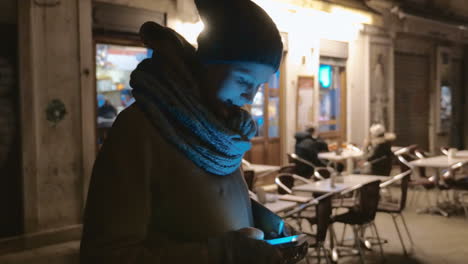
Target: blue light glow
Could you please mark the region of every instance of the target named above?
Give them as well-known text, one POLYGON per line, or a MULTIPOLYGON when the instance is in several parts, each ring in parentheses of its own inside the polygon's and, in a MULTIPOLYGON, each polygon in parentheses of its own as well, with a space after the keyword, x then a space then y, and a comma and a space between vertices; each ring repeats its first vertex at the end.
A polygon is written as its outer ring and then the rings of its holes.
POLYGON ((271 245, 277 245, 289 243, 297 241, 297 238, 300 236, 298 235, 294 235, 296 236, 291 236, 279 238, 275 239, 267 240, 264 241, 271 245))
POLYGON ((323 88, 328 88, 331 86, 332 80, 332 67, 329 65, 320 65, 319 72, 319 81, 320 83, 323 88))
POLYGON ((284 229, 284 221, 283 221, 281 222, 280 222, 278 230, 278 234, 282 235, 281 234, 283 233, 284 229))

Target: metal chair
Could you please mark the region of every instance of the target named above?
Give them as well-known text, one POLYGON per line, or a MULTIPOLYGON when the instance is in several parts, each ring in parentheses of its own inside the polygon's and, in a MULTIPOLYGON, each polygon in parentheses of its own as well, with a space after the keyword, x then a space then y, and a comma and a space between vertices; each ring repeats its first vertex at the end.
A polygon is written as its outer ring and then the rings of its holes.
MULTIPOLYGON (((410 233, 404 217, 402 213, 406 207, 407 196, 410 177, 412 171, 409 167, 407 170, 391 178, 391 179, 380 184, 380 188, 387 188, 400 182, 401 194, 399 201, 399 203, 385 202, 380 202, 378 206, 377 212, 386 213, 390 215, 393 221, 403 249, 405 255, 407 255, 407 251, 397 222, 397 218, 400 217, 401 219, 412 247, 414 246, 414 242, 410 233)), ((379 240, 378 243, 383 243, 384 241, 379 240)))
POLYGON ((281 194, 291 194, 293 193, 292 188, 295 184, 296 180, 303 183, 304 184, 306 184, 313 183, 301 176, 290 173, 279 173, 275 178, 275 183, 278 187, 278 193, 281 194))
MULTIPOLYGON (((350 225, 353 228, 355 245, 358 249, 361 263, 364 263, 364 252, 361 245, 366 241, 362 234, 365 227, 371 227, 375 232, 379 241, 381 240, 376 226, 375 225, 374 221, 380 197, 380 182, 377 180, 366 184, 357 186, 349 190, 342 192, 341 195, 356 191, 358 192, 358 197, 356 200, 357 204, 346 212, 332 217, 332 223, 341 223, 350 225)), ((382 245, 379 243, 381 257, 384 258, 382 245)))
POLYGON ((322 180, 329 177, 330 175, 329 173, 335 172, 332 168, 328 167, 322 167, 316 166, 312 163, 298 156, 297 154, 293 153, 287 153, 290 162, 299 162, 310 167, 314 169, 314 171, 313 175, 316 180, 322 180))
MULTIPOLYGON (((468 196, 468 174, 463 173, 463 169, 468 167, 468 161, 461 161, 463 162, 458 162, 449 167, 449 169, 444 173, 442 177, 447 186, 452 190, 458 193, 459 191, 456 202, 459 204, 455 204, 455 207, 458 205, 462 207, 464 211, 466 220, 468 220, 468 200, 466 199, 468 196)), ((456 210, 459 208, 454 208, 456 210)))
POLYGON ((449 147, 441 147, 440 150, 442 154, 448 156, 449 152, 448 154, 449 150, 449 147))
MULTIPOLYGON (((431 202, 429 191, 437 188, 434 176, 427 176, 425 168, 416 168, 420 176, 416 179, 410 179, 409 186, 416 191, 423 191, 426 197, 427 201, 431 202)), ((419 151, 420 152, 409 153, 401 153, 397 155, 400 165, 401 171, 406 171, 408 167, 414 171, 416 169, 409 163, 420 158, 424 153, 419 151), (419 153, 415 155, 414 153, 419 153)), ((412 198, 410 199, 410 203, 415 203, 419 197, 417 192, 414 192, 412 198)), ((436 198, 436 204, 439 198, 438 192, 436 198)))
POLYGON ((287 213, 283 218, 286 219, 291 218, 295 219, 299 217, 299 218, 307 220, 311 226, 316 226, 316 233, 314 234, 306 232, 302 232, 314 238, 315 238, 315 242, 309 244, 309 246, 315 248, 317 255, 313 257, 318 257, 318 263, 322 262, 321 261, 321 257, 322 251, 325 258, 326 263, 332 263, 330 256, 330 252, 325 246, 325 242, 328 228, 331 222, 331 214, 332 212, 331 199, 334 194, 332 193, 328 193, 315 198, 315 199, 306 204, 301 205, 295 209, 287 213), (315 207, 314 214, 313 216, 304 218, 299 215, 311 207, 315 207))

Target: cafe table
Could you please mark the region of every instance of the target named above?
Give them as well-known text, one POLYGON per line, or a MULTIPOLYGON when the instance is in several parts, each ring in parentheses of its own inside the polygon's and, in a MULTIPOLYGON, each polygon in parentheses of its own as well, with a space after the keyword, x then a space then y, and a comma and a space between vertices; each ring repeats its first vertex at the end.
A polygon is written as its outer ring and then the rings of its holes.
POLYGON ((354 170, 354 160, 362 158, 364 154, 362 151, 360 151, 349 149, 343 149, 341 153, 337 154, 336 151, 319 153, 318 155, 319 159, 329 160, 330 161, 336 164, 336 163, 346 161, 347 174, 352 174, 354 170))
POLYGON ((282 167, 274 165, 256 164, 247 164, 249 165, 244 165, 243 168, 245 170, 252 170, 255 172, 256 178, 262 177, 270 174, 277 171, 282 167))
POLYGON ((468 150, 459 150, 461 151, 457 151, 455 154, 455 157, 458 158, 468 158, 468 150))
MULTIPOLYGON (((426 158, 415 160, 410 162, 410 165, 413 166, 413 170, 418 167, 421 168, 431 168, 435 170, 435 187, 439 190, 440 181, 441 179, 440 175, 442 170, 448 169, 450 166, 462 161, 468 161, 468 153, 464 151, 460 151, 456 153, 456 158, 450 158, 447 156, 443 155, 426 158)), ((438 213, 448 217, 448 213, 441 208, 437 205, 425 209, 420 211, 420 213, 438 213)))
POLYGON ((294 186, 292 189, 294 191, 316 193, 328 193, 333 192, 338 193, 355 187, 359 185, 363 185, 375 181, 384 181, 392 179, 390 177, 374 175, 354 174, 343 176, 336 177, 334 186, 331 185, 331 180, 330 178, 318 181, 312 183, 294 186))
POLYGON ((296 202, 280 200, 277 200, 277 201, 265 203, 266 204, 262 204, 271 211, 275 213, 279 213, 290 210, 296 207, 298 203, 296 202))

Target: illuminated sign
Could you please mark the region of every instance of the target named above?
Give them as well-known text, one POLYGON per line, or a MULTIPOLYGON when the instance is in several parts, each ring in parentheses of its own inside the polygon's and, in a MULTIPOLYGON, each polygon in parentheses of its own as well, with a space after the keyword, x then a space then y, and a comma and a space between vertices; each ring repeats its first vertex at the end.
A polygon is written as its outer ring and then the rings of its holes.
POLYGON ((329 65, 320 65, 319 72, 319 81, 320 83, 323 88, 328 88, 331 86, 332 80, 332 67, 329 65))

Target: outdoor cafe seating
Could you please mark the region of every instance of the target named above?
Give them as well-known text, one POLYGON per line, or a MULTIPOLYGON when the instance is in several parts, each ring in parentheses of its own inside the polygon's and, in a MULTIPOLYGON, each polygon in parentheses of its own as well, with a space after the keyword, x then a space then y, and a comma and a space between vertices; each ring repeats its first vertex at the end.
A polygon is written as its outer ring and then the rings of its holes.
MULTIPOLYGON (((294 153, 287 153, 289 163, 284 166, 271 167, 268 173, 274 176, 274 185, 252 187, 253 192, 266 192, 266 206, 274 209, 288 223, 299 231, 314 238, 308 258, 325 259, 327 263, 339 262, 344 256, 356 256, 361 263, 367 262, 368 250, 378 249, 381 259, 385 258, 383 245, 390 242, 387 238, 379 236, 379 226, 374 220, 376 215, 389 215, 404 256, 409 256, 413 251, 415 242, 411 234, 410 226, 403 215, 408 203, 417 203, 421 198, 419 193, 423 192, 426 208, 421 205, 417 213, 434 214, 449 216, 461 211, 468 217, 468 151, 459 151, 457 157, 450 157, 449 148, 442 148, 440 156, 432 156, 415 145, 391 149, 394 153, 392 174, 387 176, 355 174, 346 169, 341 173, 335 170, 332 162, 324 160, 325 167, 318 167, 294 153), (313 174, 308 178, 297 175, 295 167, 299 162, 313 168, 313 174), (346 227, 351 227, 352 233, 346 233, 346 227), (339 239, 336 230, 341 230, 341 239, 339 239), (429 198, 435 196, 434 202, 429 198), (346 237, 352 235, 351 240, 346 237)), ((366 161, 362 166, 368 166, 374 161, 366 161)), ((349 159, 355 159, 351 154, 349 159)), ((252 180, 249 185, 255 185, 252 180)))

